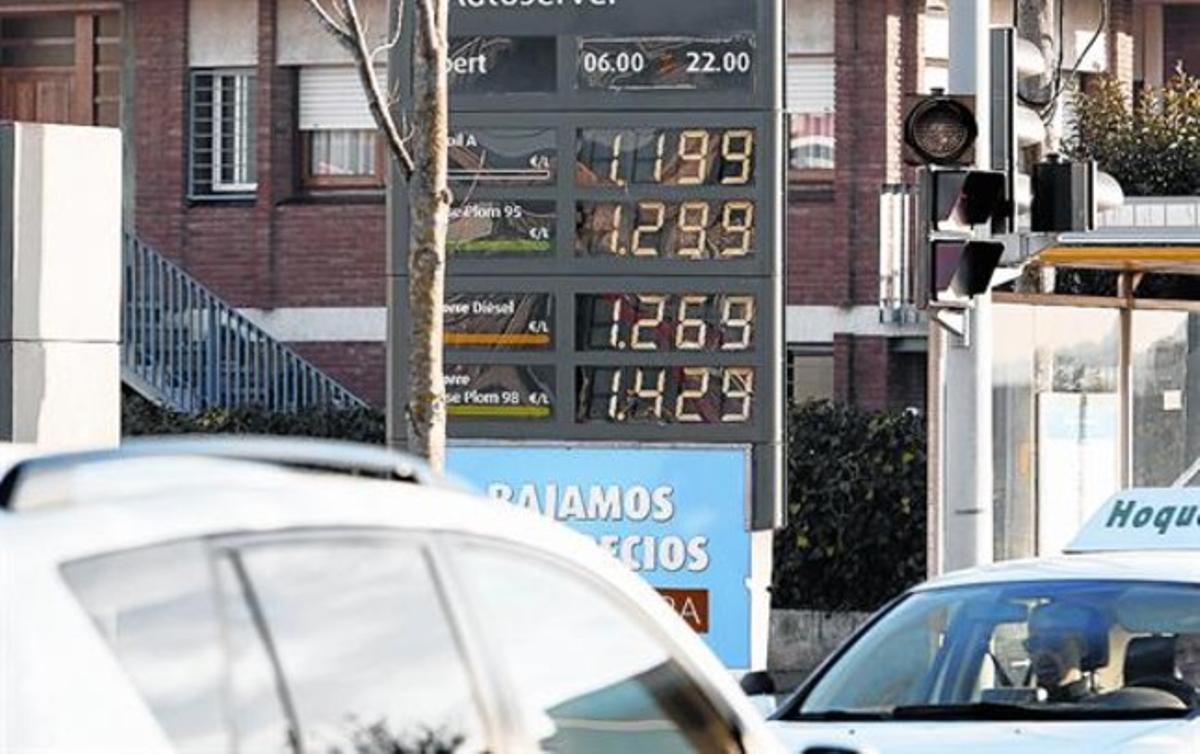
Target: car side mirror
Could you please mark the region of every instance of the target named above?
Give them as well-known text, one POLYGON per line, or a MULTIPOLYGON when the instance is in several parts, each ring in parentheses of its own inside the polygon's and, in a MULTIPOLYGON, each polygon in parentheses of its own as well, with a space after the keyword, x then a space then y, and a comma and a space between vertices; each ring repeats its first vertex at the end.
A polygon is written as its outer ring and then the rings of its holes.
POLYGON ((764 671, 752 671, 743 675, 740 680, 740 684, 743 691, 749 696, 772 695, 777 693, 777 688, 773 679, 770 674, 764 671))

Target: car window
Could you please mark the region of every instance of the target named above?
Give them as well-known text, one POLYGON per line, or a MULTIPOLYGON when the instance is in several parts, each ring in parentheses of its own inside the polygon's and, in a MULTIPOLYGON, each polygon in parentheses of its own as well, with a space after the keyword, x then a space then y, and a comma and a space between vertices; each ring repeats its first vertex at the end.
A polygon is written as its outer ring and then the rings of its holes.
POLYGON ((68 564, 62 569, 65 578, 170 739, 182 751, 232 751, 226 720, 226 709, 220 693, 225 675, 221 624, 207 550, 202 541, 190 541, 100 557, 68 564))
POLYGON ((481 626, 485 629, 491 647, 502 654, 507 674, 515 685, 523 719, 544 751, 569 754, 605 751, 706 752, 717 754, 740 751, 735 733, 684 669, 672 657, 671 651, 638 621, 633 606, 616 600, 592 581, 555 563, 480 544, 471 544, 460 551, 461 570, 481 626))
POLYGON ((421 547, 393 540, 332 536, 216 543, 196 541, 105 556, 66 565, 64 576, 178 750, 185 752, 243 751, 321 754, 398 751, 448 751, 467 754, 487 750, 471 684, 421 547))
POLYGON ((986 584, 932 590, 909 595, 880 618, 798 696, 783 714, 784 718, 844 720, 855 715, 870 718, 932 714, 944 719, 950 707, 965 714, 1035 714, 1040 718, 1120 715, 1178 717, 1200 706, 1200 663, 1190 661, 1193 646, 1200 660, 1200 590, 1191 585, 1097 580, 986 584))
POLYGON ((416 547, 348 540, 265 544, 241 548, 232 554, 235 566, 240 562, 254 591, 247 602, 259 604, 268 636, 263 636, 276 652, 301 729, 305 751, 352 754, 365 745, 365 751, 441 751, 468 754, 487 750, 469 679, 422 552, 416 547))

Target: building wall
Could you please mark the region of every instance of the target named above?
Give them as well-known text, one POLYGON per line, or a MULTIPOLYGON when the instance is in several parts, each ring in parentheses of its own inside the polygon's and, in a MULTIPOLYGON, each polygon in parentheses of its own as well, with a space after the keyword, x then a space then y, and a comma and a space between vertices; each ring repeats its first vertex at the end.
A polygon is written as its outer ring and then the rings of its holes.
MULTIPOLYGON (((138 158, 134 228, 141 239, 179 263, 234 306, 264 309, 283 307, 381 307, 386 306, 384 197, 381 191, 371 196, 311 197, 298 189, 295 68, 276 66, 276 0, 257 0, 257 191, 252 200, 227 202, 192 202, 187 197, 188 144, 189 0, 137 0, 132 4, 135 59, 135 142, 138 158)), ((380 406, 385 401, 383 343, 320 343, 298 349, 361 396, 380 406)))
MULTIPOLYGON (((912 177, 901 161, 902 111, 904 93, 920 91, 923 74, 922 36, 925 0, 877 0, 873 2, 838 2, 836 10, 836 166, 826 182, 792 182, 788 204, 788 303, 802 318, 807 307, 872 308, 879 304, 880 192, 884 185, 898 183, 912 177)), ((877 410, 908 401, 908 393, 892 395, 890 338, 883 334, 833 333, 834 398, 877 410)), ((910 333, 897 327, 894 337, 910 333)))

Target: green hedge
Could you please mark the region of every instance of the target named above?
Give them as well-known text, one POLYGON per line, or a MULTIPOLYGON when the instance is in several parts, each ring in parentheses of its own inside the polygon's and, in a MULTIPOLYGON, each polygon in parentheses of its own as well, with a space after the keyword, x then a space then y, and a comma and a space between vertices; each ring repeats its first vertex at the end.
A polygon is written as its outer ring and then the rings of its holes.
POLYGON ((1091 87, 1074 95, 1074 120, 1064 144, 1067 154, 1073 158, 1097 160, 1100 168, 1114 176, 1129 196, 1195 195, 1200 192, 1200 80, 1179 70, 1161 87, 1147 87, 1132 101, 1121 82, 1111 76, 1098 79, 1091 87))
POLYGON ((793 409, 789 424, 789 523, 775 539, 774 607, 819 610, 872 610, 925 577, 926 531, 926 442, 923 418, 913 413, 871 413, 840 404, 812 402, 793 409))
POLYGON ((176 413, 159 407, 128 390, 123 396, 122 427, 124 436, 192 434, 198 433, 297 436, 338 439, 383 445, 386 440, 386 424, 383 412, 371 409, 341 409, 315 408, 292 413, 271 412, 260 408, 209 411, 196 416, 176 413))

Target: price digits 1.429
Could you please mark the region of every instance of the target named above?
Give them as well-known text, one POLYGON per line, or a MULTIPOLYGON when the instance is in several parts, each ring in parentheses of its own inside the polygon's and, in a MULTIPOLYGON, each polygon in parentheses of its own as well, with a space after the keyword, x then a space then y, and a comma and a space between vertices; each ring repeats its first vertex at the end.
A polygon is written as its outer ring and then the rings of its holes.
POLYGON ((580 401, 577 414, 581 422, 681 424, 744 424, 751 421, 755 388, 755 369, 739 366, 719 368, 702 366, 667 367, 620 366, 616 367, 585 367, 580 370, 580 401))

